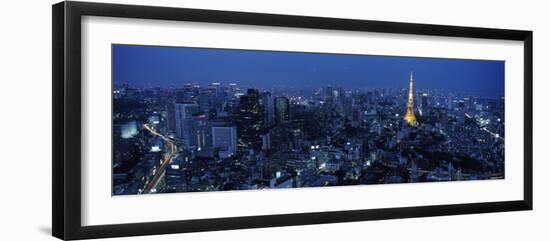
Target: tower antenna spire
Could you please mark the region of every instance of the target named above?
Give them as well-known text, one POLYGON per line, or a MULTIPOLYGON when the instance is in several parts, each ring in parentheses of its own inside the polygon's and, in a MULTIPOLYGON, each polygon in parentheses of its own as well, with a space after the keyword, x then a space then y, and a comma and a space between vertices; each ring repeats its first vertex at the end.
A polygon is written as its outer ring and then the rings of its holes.
POLYGON ((418 123, 414 114, 414 101, 413 82, 413 73, 411 70, 410 75, 409 92, 407 106, 407 111, 404 117, 404 119, 409 125, 414 126, 418 125, 418 123))

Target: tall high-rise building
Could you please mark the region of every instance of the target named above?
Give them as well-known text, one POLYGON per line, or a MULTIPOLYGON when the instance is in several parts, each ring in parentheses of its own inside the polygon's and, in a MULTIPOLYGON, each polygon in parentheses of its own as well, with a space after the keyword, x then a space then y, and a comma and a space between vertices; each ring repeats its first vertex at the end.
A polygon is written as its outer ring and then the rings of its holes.
POLYGON ((190 144, 200 150, 212 146, 212 137, 211 128, 208 117, 208 113, 200 112, 192 116, 192 136, 190 140, 190 144))
POLYGON ((290 115, 289 111, 290 111, 289 99, 285 97, 278 97, 276 98, 275 99, 275 115, 276 123, 280 125, 283 124, 288 123, 290 120, 290 115))
POLYGON ((274 99, 271 93, 269 92, 263 92, 261 95, 261 100, 264 110, 264 124, 267 126, 274 124, 275 120, 275 114, 274 99))
POLYGON ((185 144, 189 146, 190 142, 192 127, 192 119, 193 115, 197 113, 199 108, 197 104, 192 102, 176 102, 174 106, 175 108, 175 118, 176 134, 178 138, 182 139, 185 144))
POLYGON ((174 133, 176 133, 176 120, 175 107, 175 103, 171 101, 169 102, 168 102, 166 106, 167 114, 167 125, 169 132, 174 133))
POLYGON ((210 113, 211 109, 215 108, 214 104, 215 96, 215 92, 216 90, 212 88, 204 88, 206 89, 202 89, 198 97, 199 110, 206 113, 210 113))
POLYGON ((411 71, 409 87, 409 92, 407 106, 407 111, 404 117, 404 119, 409 125, 414 126, 418 125, 414 112, 414 101, 413 82, 413 75, 411 71))
POLYGON ((264 126, 264 112, 263 107, 261 104, 260 97, 259 93, 257 89, 248 89, 247 94, 240 96, 238 111, 236 117, 237 131, 239 142, 248 147, 258 150, 261 148, 261 140, 259 136, 259 132, 264 126))

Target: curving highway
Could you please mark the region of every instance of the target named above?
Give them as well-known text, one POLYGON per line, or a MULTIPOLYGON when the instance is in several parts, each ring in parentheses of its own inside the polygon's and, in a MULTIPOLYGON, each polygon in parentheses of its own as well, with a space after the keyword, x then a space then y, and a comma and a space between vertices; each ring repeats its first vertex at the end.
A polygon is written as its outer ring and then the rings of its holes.
POLYGON ((169 146, 169 152, 164 153, 163 161, 160 167, 156 172, 149 182, 145 186, 141 194, 147 194, 151 192, 151 190, 155 189, 159 182, 165 174, 165 170, 172 160, 176 158, 178 154, 178 150, 177 146, 173 140, 157 132, 151 128, 148 124, 144 124, 143 126, 145 130, 149 131, 152 134, 161 137, 169 146))

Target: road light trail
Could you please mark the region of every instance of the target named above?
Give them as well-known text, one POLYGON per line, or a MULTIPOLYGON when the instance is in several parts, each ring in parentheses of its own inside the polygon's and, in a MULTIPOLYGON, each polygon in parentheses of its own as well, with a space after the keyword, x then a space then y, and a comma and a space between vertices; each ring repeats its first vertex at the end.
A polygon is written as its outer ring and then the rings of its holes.
MULTIPOLYGON (((500 139, 504 141, 504 138, 497 133, 492 132, 487 129, 487 127, 481 127, 481 124, 479 124, 480 126, 480 130, 484 131, 488 133, 494 137, 498 139, 500 139)), ((472 116, 467 113, 465 113, 465 116, 469 118, 473 118, 472 116)))
POLYGON ((147 130, 154 135, 161 137, 162 139, 166 141, 172 143, 170 144, 174 144, 174 141, 171 139, 157 132, 151 128, 150 128, 148 124, 144 124, 143 127, 147 130))
POLYGON ((177 147, 173 140, 157 132, 151 128, 146 124, 144 124, 143 127, 152 134, 160 137, 170 145, 170 153, 166 155, 164 155, 164 159, 160 167, 153 177, 150 182, 148 182, 146 186, 142 192, 144 194, 150 193, 152 189, 156 187, 161 179, 162 176, 164 176, 165 170, 172 160, 176 158, 178 154, 177 153, 177 147))
POLYGON ((490 134, 494 137, 499 139, 504 140, 503 136, 502 138, 498 133, 495 133, 490 131, 485 127, 484 127, 480 129, 490 134))

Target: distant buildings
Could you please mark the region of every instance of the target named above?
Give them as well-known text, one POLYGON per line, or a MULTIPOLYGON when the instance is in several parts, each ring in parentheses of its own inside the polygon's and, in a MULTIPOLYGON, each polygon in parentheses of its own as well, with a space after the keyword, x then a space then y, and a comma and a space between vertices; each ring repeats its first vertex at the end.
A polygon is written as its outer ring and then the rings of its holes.
POLYGON ((113 135, 113 195, 141 193, 154 175, 163 177, 151 192, 183 192, 346 185, 460 180, 499 179, 504 176, 504 108, 503 99, 425 90, 424 94, 416 94, 418 105, 414 105, 413 81, 411 76, 408 89, 375 89, 355 90, 332 86, 300 91, 274 88, 269 90, 249 89, 244 91, 235 84, 224 85, 216 82, 202 87, 195 83, 169 90, 132 88, 128 86, 116 93, 116 101, 127 107, 114 110, 113 135), (173 157, 167 165, 162 165, 167 156, 173 157))
POLYGON ((290 106, 289 99, 285 97, 279 97, 275 98, 275 115, 276 123, 279 125, 287 123, 290 121, 290 112, 289 114, 290 106))

